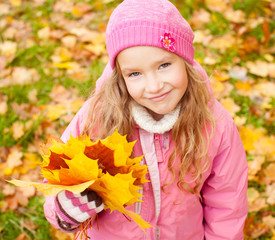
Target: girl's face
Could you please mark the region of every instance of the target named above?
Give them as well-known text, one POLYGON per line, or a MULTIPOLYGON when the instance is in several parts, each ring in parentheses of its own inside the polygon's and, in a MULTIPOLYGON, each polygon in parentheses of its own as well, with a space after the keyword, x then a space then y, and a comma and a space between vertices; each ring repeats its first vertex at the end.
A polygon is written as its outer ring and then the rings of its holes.
POLYGON ((124 50, 119 53, 117 57, 117 60, 130 95, 136 102, 145 107, 154 119, 158 120, 162 118, 164 114, 166 114, 175 109, 187 89, 188 81, 184 59, 175 54, 167 51, 160 48, 147 46, 136 46, 124 50))

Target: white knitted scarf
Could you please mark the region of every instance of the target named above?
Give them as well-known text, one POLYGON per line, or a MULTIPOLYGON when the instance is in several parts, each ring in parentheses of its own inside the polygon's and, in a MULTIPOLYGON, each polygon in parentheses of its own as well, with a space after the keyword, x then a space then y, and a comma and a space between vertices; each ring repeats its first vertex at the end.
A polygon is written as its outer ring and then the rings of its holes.
POLYGON ((132 107, 132 111, 133 117, 135 121, 139 126, 141 128, 151 133, 155 133, 162 134, 167 131, 171 130, 178 118, 180 109, 180 105, 179 105, 172 111, 164 115, 163 118, 158 121, 156 121, 144 107, 136 103, 133 103, 132 107))

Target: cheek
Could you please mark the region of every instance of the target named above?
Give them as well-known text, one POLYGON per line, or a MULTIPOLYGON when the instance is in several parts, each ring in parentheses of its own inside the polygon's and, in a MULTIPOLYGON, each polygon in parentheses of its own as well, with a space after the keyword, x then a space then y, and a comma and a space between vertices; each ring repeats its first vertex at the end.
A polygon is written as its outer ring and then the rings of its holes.
POLYGON ((137 98, 141 97, 142 93, 142 89, 141 85, 137 83, 129 82, 125 81, 127 89, 129 94, 133 99, 137 99, 137 98))
POLYGON ((180 89, 184 91, 185 91, 188 85, 188 81, 187 74, 184 72, 182 72, 182 73, 175 76, 173 82, 174 87, 178 89, 180 89))

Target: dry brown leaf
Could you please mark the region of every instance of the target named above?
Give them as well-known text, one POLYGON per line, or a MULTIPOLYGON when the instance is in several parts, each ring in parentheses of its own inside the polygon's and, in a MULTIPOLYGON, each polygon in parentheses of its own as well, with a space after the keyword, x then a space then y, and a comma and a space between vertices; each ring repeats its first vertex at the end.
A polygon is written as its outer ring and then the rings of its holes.
POLYGON ((15 147, 11 149, 11 151, 7 158, 7 162, 8 166, 12 169, 15 167, 19 166, 23 163, 22 162, 21 158, 23 157, 23 153, 20 150, 15 147))
POLYGON ((55 63, 58 63, 70 61, 71 57, 72 59, 72 55, 71 51, 64 47, 57 47, 54 52, 55 53, 51 56, 51 60, 55 63))
POLYGON ((17 121, 13 123, 11 127, 11 130, 13 134, 13 138, 16 140, 17 140, 23 136, 25 132, 24 131, 24 124, 21 122, 17 121))
POLYGON ((211 21, 211 16, 209 12, 202 8, 200 9, 195 11, 190 20, 190 25, 191 23, 192 27, 198 29, 198 28, 202 28, 203 26, 211 21))
POLYGON ((229 75, 223 71, 219 70, 215 70, 213 76, 214 79, 215 77, 215 80, 222 82, 230 79, 230 75, 229 75))
POLYGON ((58 240, 74 240, 75 238, 75 234, 73 233, 68 233, 62 232, 57 230, 51 226, 51 230, 52 236, 58 240))
POLYGON ((28 239, 28 235, 25 233, 21 233, 19 236, 14 239, 15 240, 24 240, 28 239))
POLYGON ((201 43, 205 46, 209 44, 208 43, 213 39, 213 36, 211 35, 209 30, 207 29, 203 30, 198 30, 194 31, 194 35, 195 35, 194 39, 194 43, 201 43))
POLYGON ((17 29, 13 27, 8 27, 3 33, 2 35, 4 39, 14 39, 16 35, 17 31, 17 29))
POLYGON ((236 104, 235 103, 233 99, 228 97, 228 98, 221 99, 220 102, 226 109, 232 117, 234 117, 236 113, 236 112, 240 111, 241 107, 236 104))
POLYGON ((5 147, 1 146, 0 149, 0 162, 2 162, 6 161, 7 157, 9 152, 7 147, 5 147))
POLYGON ((62 38, 66 33, 66 31, 59 29, 52 29, 50 33, 50 38, 58 40, 62 38))
POLYGON ((271 78, 275 78, 275 63, 270 63, 268 69, 268 74, 271 78))
POLYGON ((5 56, 1 56, 0 54, 0 71, 4 71, 5 68, 7 64, 7 60, 5 56))
POLYGON ((61 119, 67 124, 69 124, 72 120, 74 118, 75 114, 69 114, 64 116, 63 116, 59 119, 61 119))
POLYGON ((213 65, 219 62, 220 61, 216 58, 211 56, 207 56, 203 59, 203 63, 207 65, 213 65))
POLYGON ((246 53, 259 52, 260 48, 260 46, 256 37, 252 36, 247 36, 244 41, 242 47, 242 48, 246 53))
POLYGON ((0 15, 5 15, 9 13, 10 11, 10 5, 5 3, 0 3, 0 15))
POLYGON ((28 198, 29 197, 27 197, 20 191, 16 191, 15 195, 14 196, 15 199, 18 203, 19 204, 22 206, 27 206, 29 201, 28 198))
POLYGON ((38 228, 38 226, 34 224, 34 222, 28 219, 27 219, 25 220, 24 221, 24 228, 28 229, 29 230, 34 230, 38 228))
POLYGON ((263 223, 264 223, 271 229, 275 227, 275 217, 274 217, 270 215, 263 217, 263 223))
POLYGON ((267 202, 266 204, 266 199, 264 198, 260 198, 256 199, 253 203, 249 203, 248 205, 249 209, 248 212, 256 212, 260 211, 260 210, 265 208, 268 207, 267 202))
POLYGON ((15 67, 12 72, 11 76, 11 80, 12 84, 16 84, 23 85, 30 84, 34 82, 36 82, 40 79, 40 75, 38 74, 37 70, 32 68, 28 69, 24 67, 15 67))
POLYGON ((264 54, 264 58, 269 62, 273 62, 274 61, 274 57, 270 54, 264 54))
POLYGON ((37 36, 41 39, 45 40, 49 39, 51 30, 50 27, 46 26, 48 27, 45 27, 41 29, 37 32, 37 36))
POLYGON ((2 55, 7 56, 14 56, 17 50, 17 43, 12 41, 5 41, 2 43, 0 43, 0 51, 2 55))
POLYGON ((86 44, 84 48, 89 51, 96 55, 96 56, 100 56, 107 53, 106 52, 105 44, 86 44))
POLYGON ((28 94, 28 98, 30 102, 34 104, 35 102, 36 104, 38 100, 37 97, 38 91, 36 89, 32 89, 28 94))
POLYGON ((264 178, 265 183, 268 184, 269 184, 275 181, 275 163, 272 163, 268 165, 269 166, 265 168, 263 172, 264 172, 265 177, 264 178))
POLYGON ((83 2, 76 2, 72 11, 72 14, 77 17, 84 16, 82 15, 87 14, 87 12, 91 11, 92 8, 91 5, 88 4, 83 2))
POLYGON ((234 121, 237 127, 240 128, 241 127, 246 123, 247 119, 246 117, 235 116, 234 119, 234 121))
POLYGON ((220 82, 212 80, 211 81, 211 87, 213 91, 213 93, 215 97, 215 98, 220 99, 222 97, 221 94, 225 89, 224 85, 220 82))
MULTIPOLYGON (((79 22, 79 24, 83 26, 85 25, 89 25, 89 23, 95 20, 95 18, 96 20, 98 16, 96 12, 87 12, 89 13, 85 13, 85 15, 81 16, 81 17, 78 22, 79 22)), ((96 29, 101 30, 101 27, 105 26, 104 25, 106 26, 106 23, 105 22, 101 22, 103 23, 99 24, 98 28, 96 29), (101 24, 102 26, 100 26, 101 24)), ((101 32, 106 32, 106 27, 105 30, 101 32)))
POLYGON ((19 203, 15 197, 14 196, 10 196, 6 198, 5 198, 3 202, 3 206, 2 204, 1 209, 2 212, 6 212, 8 209, 13 210, 17 209, 19 204, 19 203))
POLYGON ((55 85, 52 89, 51 93, 48 95, 57 103, 65 103, 70 99, 71 95, 71 93, 62 85, 55 85))
POLYGON ((20 120, 25 120, 29 118, 30 118, 30 112, 29 114, 30 105, 25 103, 21 104, 15 103, 17 102, 12 102, 11 105, 12 109, 14 112, 14 113, 18 115, 20 120))
POLYGON ((247 68, 248 68, 249 72, 255 75, 262 77, 267 77, 269 72, 269 65, 268 63, 261 60, 258 60, 255 62, 248 61, 246 64, 247 68))
POLYGON ((60 1, 56 1, 53 7, 53 11, 56 12, 62 12, 71 13, 73 10, 73 2, 69 1, 62 0, 60 1))
POLYGON ((265 223, 259 223, 259 222, 252 224, 252 225, 250 229, 251 230, 245 233, 248 233, 248 237, 252 237, 250 238, 255 239, 264 234, 268 233, 269 229, 266 225, 265 223))
POLYGON ((264 38, 262 40, 263 43, 268 43, 270 41, 271 35, 269 27, 269 24, 267 20, 265 19, 262 25, 262 29, 264 34, 264 38))
POLYGON ((225 10, 224 16, 226 19, 232 22, 237 23, 245 23, 246 19, 245 13, 243 11, 239 10, 234 10, 231 8, 226 11, 225 10))
POLYGON ((267 201, 268 204, 273 205, 275 204, 275 183, 274 183, 270 185, 267 185, 266 189, 267 201))
POLYGON ((227 1, 221 0, 206 0, 205 2, 208 8, 212 11, 222 13, 226 12, 228 9, 228 5, 227 1))
POLYGON ((0 101, 0 115, 3 115, 7 113, 8 108, 7 101, 0 101))
POLYGON ((265 199, 261 197, 260 193, 256 189, 251 187, 252 188, 248 188, 247 193, 248 202, 249 212, 253 212, 258 211, 266 207, 267 207, 266 201, 265 199))
POLYGON ((248 203, 252 204, 255 200, 259 198, 260 194, 255 188, 249 188, 248 187, 247 192, 248 203))
POLYGON ((223 51, 227 49, 228 48, 233 47, 237 42, 235 41, 237 41, 235 37, 234 38, 232 33, 227 33, 227 34, 220 37, 212 38, 214 39, 210 42, 210 46, 221 51, 223 51))
POLYGON ((2 190, 2 193, 7 196, 9 196, 15 194, 16 188, 15 190, 15 186, 8 184, 4 184, 4 186, 2 190))
POLYGON ((68 35, 66 36, 61 39, 61 41, 64 47, 71 49, 75 47, 77 42, 77 38, 75 36, 71 35, 68 35))
POLYGON ((213 91, 213 95, 214 95, 216 99, 221 100, 223 98, 224 98, 228 97, 233 88, 233 85, 227 82, 223 83, 222 83, 218 81, 213 78, 211 78, 210 83, 211 81, 211 86, 213 91))
POLYGON ((275 136, 267 136, 260 138, 255 144, 255 153, 261 155, 265 155, 267 156, 269 161, 275 161, 275 136))
POLYGON ((66 72, 69 77, 75 80, 80 82, 84 82, 88 80, 90 76, 90 73, 88 69, 87 68, 83 68, 79 67, 79 68, 68 69, 66 72))
POLYGON ((36 171, 39 169, 32 169, 30 170, 26 173, 23 175, 21 175, 20 179, 24 181, 29 181, 42 182, 43 180, 42 176, 41 175, 40 171, 36 171))
POLYGON ((21 187, 18 187, 18 191, 21 191, 24 196, 24 197, 29 198, 35 196, 36 191, 35 187, 31 186, 29 187, 23 187, 25 188, 21 187))
POLYGON ((249 173, 248 178, 249 180, 253 180, 255 179, 255 175, 261 170, 262 165, 265 161, 265 157, 263 156, 256 156, 252 161, 248 161, 248 167, 249 171, 248 171, 249 173))
POLYGON ((89 30, 88 28, 82 27, 76 27, 78 28, 74 28, 70 29, 70 33, 77 36, 79 41, 84 42, 93 42, 95 38, 97 38, 100 33, 96 31, 89 30))

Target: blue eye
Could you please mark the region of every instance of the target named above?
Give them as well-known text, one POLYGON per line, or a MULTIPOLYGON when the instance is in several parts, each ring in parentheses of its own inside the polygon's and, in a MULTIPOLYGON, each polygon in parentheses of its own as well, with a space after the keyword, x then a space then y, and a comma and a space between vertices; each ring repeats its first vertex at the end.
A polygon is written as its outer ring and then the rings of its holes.
POLYGON ((160 64, 160 69, 166 68, 172 64, 169 63, 165 63, 161 65, 160 64))
POLYGON ((130 74, 129 73, 129 77, 136 77, 140 75, 140 73, 138 72, 134 72, 130 74))

